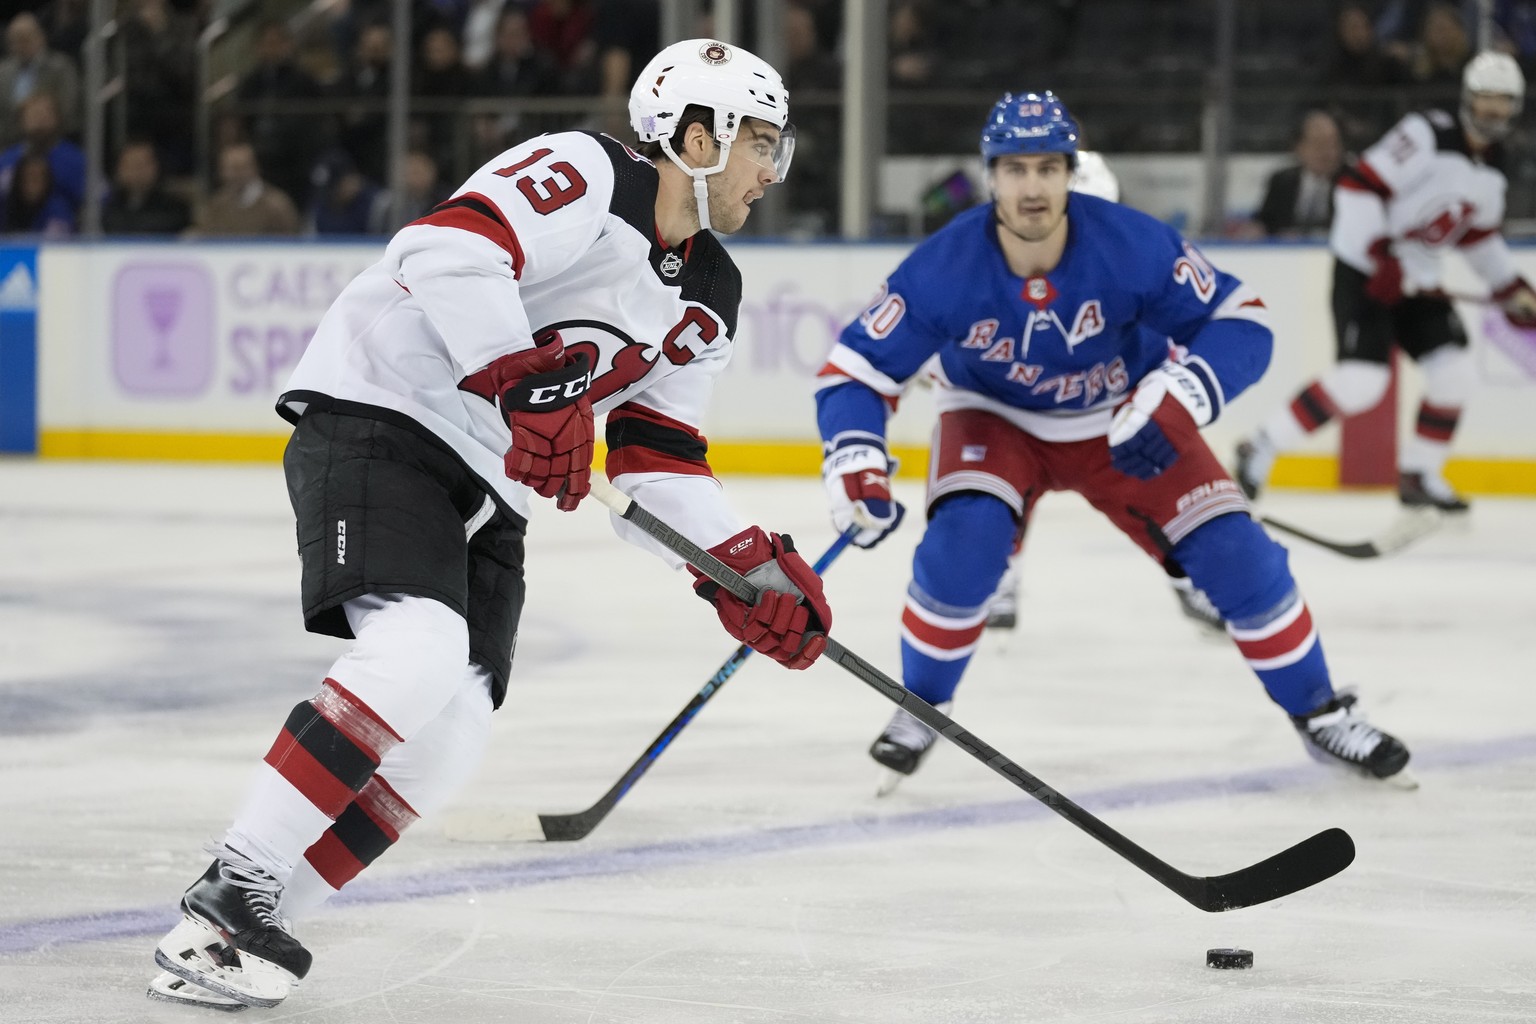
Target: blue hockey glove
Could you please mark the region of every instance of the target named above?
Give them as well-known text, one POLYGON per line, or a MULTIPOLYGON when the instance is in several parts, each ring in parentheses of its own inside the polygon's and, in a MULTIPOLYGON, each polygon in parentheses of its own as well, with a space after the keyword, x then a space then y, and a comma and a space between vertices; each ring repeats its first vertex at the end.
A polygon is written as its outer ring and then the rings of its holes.
POLYGON ((892 498, 889 474, 894 466, 883 449, 875 444, 853 443, 837 448, 824 459, 823 474, 834 526, 840 534, 856 524, 860 529, 851 542, 862 548, 871 548, 899 526, 905 512, 904 506, 892 498))
POLYGON ((1203 426, 1214 420, 1219 410, 1219 390, 1200 364, 1181 364, 1168 361, 1141 380, 1131 398, 1115 415, 1108 434, 1111 460, 1116 469, 1137 479, 1148 480, 1157 476, 1174 464, 1179 454, 1167 434, 1179 417, 1192 420, 1196 426, 1203 426))

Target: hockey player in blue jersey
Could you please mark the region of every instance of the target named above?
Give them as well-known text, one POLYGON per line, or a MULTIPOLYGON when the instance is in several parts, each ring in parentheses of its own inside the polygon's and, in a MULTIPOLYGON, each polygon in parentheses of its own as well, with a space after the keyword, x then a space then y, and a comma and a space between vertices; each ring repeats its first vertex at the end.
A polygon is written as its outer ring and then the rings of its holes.
MULTIPOLYGON (((1267 369, 1273 343, 1263 302, 1248 286, 1212 266, 1172 229, 1133 209, 1069 190, 1076 157, 1077 125, 1050 92, 1006 95, 994 106, 980 141, 994 203, 963 213, 917 247, 890 276, 871 305, 845 329, 822 370, 817 398, 826 485, 836 528, 863 527, 855 542, 870 547, 901 521, 890 493, 884 422, 910 379, 937 353, 939 413, 926 498, 928 525, 916 552, 901 628, 904 684, 932 705, 948 705, 985 625, 986 609, 1022 522, 1046 490, 1076 490, 1159 563, 1175 562, 1216 605, 1236 646, 1315 758, 1382 779, 1400 775, 1410 757, 1404 744, 1367 721, 1351 693, 1334 692, 1319 637, 1281 548, 1251 518, 1244 497, 1198 434, 1267 369)), ((900 710, 869 751, 876 761, 903 775, 914 771, 936 736, 928 727, 900 710)))

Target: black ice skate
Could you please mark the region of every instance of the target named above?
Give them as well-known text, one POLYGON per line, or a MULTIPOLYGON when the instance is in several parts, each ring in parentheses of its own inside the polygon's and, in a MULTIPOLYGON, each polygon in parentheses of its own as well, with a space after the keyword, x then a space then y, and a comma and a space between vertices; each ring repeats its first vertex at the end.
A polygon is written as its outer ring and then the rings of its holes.
POLYGON ((1429 481, 1422 472, 1404 472, 1399 474, 1399 500, 1405 508, 1432 508, 1444 513, 1459 514, 1469 512, 1469 504, 1442 481, 1429 481))
MULTIPOLYGON (((291 935, 276 911, 282 885, 260 865, 228 847, 217 847, 216 859, 203 876, 186 891, 181 904, 184 919, 157 945, 155 962, 169 973, 219 997, 251 1006, 272 1007, 281 1002, 310 968, 312 955, 291 935)), ((152 984, 149 996, 162 999, 172 995, 201 996, 152 984)))
POLYGON ((1011 563, 1006 570, 995 591, 988 601, 985 628, 991 630, 1012 630, 1016 628, 1019 596, 1019 579, 1011 563))
POLYGON ((1266 482, 1274 455, 1268 454, 1252 441, 1245 440, 1237 444, 1233 477, 1242 492, 1249 501, 1256 500, 1266 482))
MULTIPOLYGON (((901 780, 914 773, 937 738, 937 732, 904 710, 898 709, 886 728, 869 749, 870 756, 889 771, 877 790, 877 796, 885 796, 894 790, 901 780)), ((934 707, 947 714, 953 702, 945 702, 934 707)))
POLYGON ((1227 639, 1226 623, 1219 611, 1204 592, 1194 585, 1188 577, 1174 577, 1169 580, 1179 601, 1180 609, 1184 615, 1199 625, 1203 634, 1222 639, 1227 639))
POLYGON ((1292 717, 1292 721, 1313 759, 1322 763, 1346 767, 1375 779, 1394 779, 1398 784, 1415 785, 1410 776, 1403 774, 1410 757, 1409 751, 1398 739, 1368 723, 1356 707, 1357 697, 1348 691, 1340 693, 1331 701, 1310 714, 1292 717))

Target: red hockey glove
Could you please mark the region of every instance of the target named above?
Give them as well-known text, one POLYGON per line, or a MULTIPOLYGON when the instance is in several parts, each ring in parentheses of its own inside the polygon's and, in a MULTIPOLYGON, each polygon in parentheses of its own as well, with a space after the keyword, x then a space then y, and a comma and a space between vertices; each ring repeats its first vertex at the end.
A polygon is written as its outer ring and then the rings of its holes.
POLYGON ((1366 283, 1365 290, 1368 297, 1383 305, 1391 306, 1403 301, 1403 273, 1401 263, 1393 253, 1390 241, 1385 238, 1379 238, 1371 244, 1368 252, 1373 264, 1373 271, 1366 283))
POLYGON ((1514 327, 1525 329, 1536 328, 1536 292, 1523 277, 1517 276, 1508 284, 1493 292, 1492 298, 1499 303, 1506 318, 1514 327))
POLYGON ((708 550, 760 589, 757 604, 750 606, 690 566, 695 577, 694 590, 714 605, 722 625, 731 636, 792 669, 806 669, 824 652, 832 618, 819 577, 795 550, 790 537, 767 533, 754 525, 708 550))
POLYGON ((511 432, 512 444, 504 457, 505 476, 525 484, 544 497, 558 497, 557 508, 572 511, 589 492, 595 432, 588 391, 591 383, 591 366, 587 355, 567 356, 557 333, 534 348, 505 355, 460 382, 460 388, 498 402, 511 432))

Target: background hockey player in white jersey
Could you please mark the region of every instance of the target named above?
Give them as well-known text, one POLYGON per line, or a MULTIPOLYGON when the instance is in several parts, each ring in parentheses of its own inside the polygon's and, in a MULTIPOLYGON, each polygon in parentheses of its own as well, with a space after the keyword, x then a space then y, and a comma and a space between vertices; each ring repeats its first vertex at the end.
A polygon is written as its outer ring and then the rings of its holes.
POLYGON ((1476 383, 1465 330, 1450 301, 1440 292, 1443 254, 1452 248, 1466 259, 1516 326, 1536 327, 1536 294, 1515 269, 1500 231, 1506 204, 1502 141, 1522 106, 1525 83, 1517 62, 1505 53, 1480 52, 1464 69, 1459 113, 1436 110, 1409 114, 1343 172, 1335 191, 1335 214, 1329 241, 1335 260, 1332 293, 1338 363, 1265 420, 1259 430, 1239 445, 1235 477, 1251 498, 1266 484, 1276 456, 1337 416, 1360 413, 1377 405, 1388 388, 1393 343, 1418 362, 1423 372, 1423 394, 1413 436, 1400 448, 1399 496, 1403 505, 1463 513, 1468 506, 1444 479, 1443 470, 1459 419, 1476 383))
MULTIPOLYGON (((938 411, 927 496, 927 528, 916 552, 901 627, 903 682, 926 702, 947 706, 983 631, 987 601, 1003 571, 1019 524, 1044 492, 1077 491, 1155 560, 1177 562, 1221 612, 1235 645, 1316 758, 1382 779, 1401 773, 1410 756, 1402 743, 1366 721, 1351 694, 1336 694, 1311 615, 1288 569, 1286 552, 1252 520, 1242 496, 1198 433, 1269 364, 1272 340, 1260 298, 1164 225, 1135 210, 1069 190, 1077 127, 1056 96, 1007 94, 993 109, 980 139, 994 202, 963 213, 916 248, 892 274, 863 315, 844 330, 821 373, 817 418, 826 453, 823 470, 835 526, 862 526, 855 542, 872 543, 900 522, 887 477, 885 418, 915 373, 934 355, 939 357, 938 411)), ((936 738, 932 729, 899 711, 869 751, 882 766, 909 775, 936 738)))
POLYGON ((594 410, 607 412, 607 472, 613 481, 764 589, 754 608, 699 577, 695 583, 731 635, 792 668, 806 668, 824 649, 830 615, 817 578, 785 538, 740 522, 710 471, 699 429, 714 379, 729 357, 741 293, 740 273, 708 228, 736 232, 767 187, 784 178, 794 143, 779 73, 747 51, 706 39, 666 47, 641 73, 630 96, 631 123, 655 162, 606 137, 580 131, 541 136, 506 152, 470 177, 453 198, 393 237, 382 260, 349 284, 323 319, 278 406, 296 426, 284 460, 301 550, 304 612, 309 630, 356 639, 312 699, 292 709, 227 833, 209 848, 216 860, 182 898, 183 921, 158 945, 151 997, 231 1008, 275 1005, 308 970, 312 958, 287 925, 358 874, 419 817, 441 807, 479 761, 492 711, 504 698, 522 602, 525 522, 535 492, 571 510, 589 490, 594 410))

